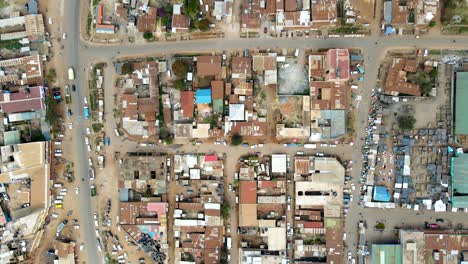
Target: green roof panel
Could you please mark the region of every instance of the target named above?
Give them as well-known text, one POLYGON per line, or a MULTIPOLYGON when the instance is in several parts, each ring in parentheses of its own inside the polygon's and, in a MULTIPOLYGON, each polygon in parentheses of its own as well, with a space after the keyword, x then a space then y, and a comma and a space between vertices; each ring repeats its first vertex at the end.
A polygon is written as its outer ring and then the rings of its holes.
POLYGON ((456 72, 455 96, 455 125, 454 123, 455 129, 455 135, 468 135, 468 104, 466 103, 468 100, 468 72, 456 72))

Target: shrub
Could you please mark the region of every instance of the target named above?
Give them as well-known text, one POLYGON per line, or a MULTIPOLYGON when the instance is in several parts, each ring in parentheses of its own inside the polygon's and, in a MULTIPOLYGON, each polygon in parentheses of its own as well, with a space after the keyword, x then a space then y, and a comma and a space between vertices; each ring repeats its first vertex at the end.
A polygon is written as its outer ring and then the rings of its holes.
POLYGON ((412 130, 414 127, 414 123, 415 125, 416 119, 412 116, 401 116, 399 117, 398 118, 398 124, 400 129, 405 130, 412 130))
POLYGON ((243 140, 243 137, 239 134, 237 133, 233 135, 232 138, 232 145, 237 146, 241 144, 242 144, 243 140))
POLYGON ((56 79, 56 70, 54 68, 50 68, 48 71, 47 76, 46 74, 46 79, 48 83, 54 83, 56 79))
POLYGON ((186 63, 182 60, 176 60, 172 65, 172 70, 175 75, 179 77, 185 78, 186 75, 188 71, 188 67, 186 63))
POLYGON ((201 19, 203 20, 196 21, 196 23, 195 24, 198 29, 204 32, 204 31, 208 31, 210 28, 210 21, 207 19, 201 19))
POLYGON ((181 79, 174 81, 174 88, 178 90, 183 90, 183 89, 185 86, 184 81, 181 79))
POLYGON ((131 74, 133 72, 134 68, 133 69, 133 64, 129 62, 125 62, 122 66, 122 74, 131 74))
POLYGON ((154 33, 147 31, 143 33, 143 38, 147 40, 148 40, 148 41, 153 39, 153 34, 154 33))

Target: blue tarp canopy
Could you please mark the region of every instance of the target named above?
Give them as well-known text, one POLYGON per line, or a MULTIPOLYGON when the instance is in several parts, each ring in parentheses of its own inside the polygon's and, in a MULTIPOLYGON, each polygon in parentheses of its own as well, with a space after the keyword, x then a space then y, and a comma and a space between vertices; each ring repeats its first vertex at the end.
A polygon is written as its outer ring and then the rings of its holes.
POLYGON ((393 27, 389 26, 387 26, 385 32, 386 35, 389 35, 394 34, 394 30, 393 27))
POLYGON ((391 197, 388 189, 384 186, 375 186, 374 189, 373 199, 374 201, 383 202, 389 202, 391 197))
POLYGON ((196 103, 199 104, 210 104, 211 102, 211 88, 207 88, 209 89, 198 89, 196 92, 196 103))

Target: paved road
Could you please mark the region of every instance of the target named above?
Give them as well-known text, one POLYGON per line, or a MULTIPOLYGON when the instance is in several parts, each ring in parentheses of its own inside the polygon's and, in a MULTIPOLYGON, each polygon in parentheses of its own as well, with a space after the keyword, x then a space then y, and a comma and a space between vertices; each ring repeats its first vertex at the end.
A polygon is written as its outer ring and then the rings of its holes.
MULTIPOLYGON (((147 54, 161 54, 217 51, 230 49, 283 48, 319 49, 324 48, 361 48, 366 59, 365 64, 366 72, 362 100, 357 115, 357 131, 358 139, 352 149, 355 159, 353 174, 356 185, 359 178, 360 169, 362 164, 360 151, 363 143, 358 137, 364 134, 371 89, 375 87, 378 65, 386 50, 398 48, 439 48, 468 49, 468 37, 422 37, 418 39, 410 36, 386 37, 342 38, 331 38, 327 39, 313 38, 285 39, 238 39, 221 39, 178 42, 156 42, 144 45, 97 45, 84 42, 79 38, 80 26, 79 7, 80 1, 65 1, 64 29, 68 34, 69 38, 65 43, 64 55, 65 63, 64 68, 71 66, 75 69, 76 84, 78 88, 74 96, 73 110, 75 118, 73 139, 75 147, 75 173, 77 179, 85 178, 80 183, 81 191, 79 197, 82 230, 87 250, 87 263, 102 263, 102 257, 97 250, 92 214, 95 208, 89 193, 88 168, 88 155, 83 140, 84 130, 83 109, 83 96, 87 78, 85 70, 93 61, 104 61, 108 63, 119 57, 126 57, 139 56, 147 54)), ((361 208, 357 204, 358 196, 357 189, 354 195, 356 201, 352 204, 347 217, 346 230, 348 234, 347 242, 351 245, 357 241, 357 227, 356 222, 362 214, 371 219, 385 218, 387 212, 361 208)), ((399 209, 391 212, 406 215, 417 215, 403 209, 399 209)), ((106 128, 108 135, 113 130, 114 124, 107 123, 106 128)), ((431 217, 433 213, 427 213, 416 218, 421 220, 431 217)), ((109 107, 106 99, 106 108, 107 116, 112 115, 109 107)), ((106 94, 112 93, 113 87, 106 86, 106 94)), ((447 214, 447 217, 459 218, 460 214, 447 214)), ((355 256, 355 246, 349 248, 355 256)), ((112 118, 107 119, 114 123, 112 118)))
POLYGON ((77 87, 76 92, 72 92, 73 102, 72 107, 73 117, 74 117, 72 137, 74 147, 73 151, 75 159, 74 162, 75 176, 80 188, 80 193, 78 196, 79 202, 73 210, 79 210, 79 216, 81 224, 81 234, 84 239, 87 259, 86 263, 102 263, 103 259, 98 252, 93 220, 94 205, 90 195, 89 179, 88 174, 88 153, 84 142, 85 126, 85 122, 83 112, 83 97, 85 93, 82 88, 87 87, 87 76, 82 65, 86 65, 87 61, 81 58, 82 52, 80 49, 79 22, 80 21, 79 12, 76 12, 79 8, 80 1, 65 1, 65 17, 68 22, 63 25, 65 32, 68 32, 68 39, 64 41, 64 62, 63 69, 68 69, 68 67, 73 67, 75 71, 75 79, 74 83, 77 87))

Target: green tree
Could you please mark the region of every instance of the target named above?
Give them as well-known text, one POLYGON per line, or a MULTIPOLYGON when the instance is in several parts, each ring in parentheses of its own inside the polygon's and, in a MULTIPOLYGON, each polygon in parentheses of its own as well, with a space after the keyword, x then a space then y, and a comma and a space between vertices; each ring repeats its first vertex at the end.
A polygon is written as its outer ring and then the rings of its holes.
POLYGON ((145 191, 144 195, 147 199, 148 198, 153 196, 153 192, 152 192, 151 188, 147 187, 147 189, 145 191))
POLYGON ((153 34, 154 33, 147 31, 143 33, 143 38, 147 40, 148 40, 148 41, 153 39, 153 34))
POLYGON ((398 119, 398 124, 400 129, 405 130, 410 130, 414 129, 414 125, 416 121, 416 119, 412 116, 399 116, 398 119))
POLYGON ((225 219, 229 218, 230 214, 230 205, 225 201, 221 206, 221 215, 223 219, 225 219))
POLYGON ((173 144, 173 137, 171 136, 169 136, 165 138, 164 141, 166 145, 170 145, 173 144))
POLYGON ((432 91, 432 86, 430 82, 422 82, 420 85, 422 93, 423 94, 427 95, 428 94, 432 91))
POLYGON ((381 222, 378 222, 375 227, 375 229, 381 230, 385 229, 385 224, 381 222))
POLYGON ((185 11, 188 16, 193 20, 195 20, 199 11, 199 1, 197 0, 187 0, 187 3, 185 7, 185 11))
POLYGON ((428 25, 430 28, 434 27, 436 25, 436 21, 432 20, 431 20, 428 25))
POLYGON ((236 178, 233 182, 233 186, 236 187, 238 186, 239 182, 238 178, 237 180, 236 178))
POLYGON ((164 14, 166 17, 171 15, 172 14, 173 6, 171 3, 165 3, 163 7, 164 11, 164 14))
POLYGON ((125 62, 122 66, 122 74, 130 74, 134 71, 133 64, 129 62, 125 62))
POLYGON ((438 72, 437 68, 433 68, 429 73, 429 76, 434 83, 435 81, 436 80, 438 76, 438 72))
POLYGON ((232 138, 232 145, 237 146, 241 144, 242 144, 243 140, 243 137, 239 134, 237 133, 233 135, 232 138))
POLYGON ((56 79, 56 70, 54 68, 50 68, 47 73, 46 75, 46 79, 48 83, 54 83, 56 79))
POLYGON ((172 65, 172 70, 175 75, 181 78, 185 78, 186 75, 188 71, 188 66, 185 62, 185 61, 178 59, 180 60, 176 60, 172 65))
POLYGON ((221 248, 220 257, 219 263, 222 264, 226 264, 230 263, 228 261, 228 255, 229 253, 226 246, 224 246, 221 248))
POLYGON ((56 107, 57 103, 53 96, 47 96, 45 99, 46 108, 46 113, 45 120, 53 127, 57 124, 58 118, 58 117, 56 113, 56 107))
POLYGON ((204 32, 209 30, 210 28, 210 22, 209 20, 205 18, 206 19, 202 19, 198 21, 196 21, 195 26, 200 30, 204 32))
POLYGON ((31 130, 31 140, 30 138, 31 142, 45 141, 46 140, 40 129, 33 129, 35 130, 31 130))
POLYGON ((183 90, 185 86, 184 80, 183 79, 179 79, 175 81, 174 82, 174 88, 178 90, 183 90))

